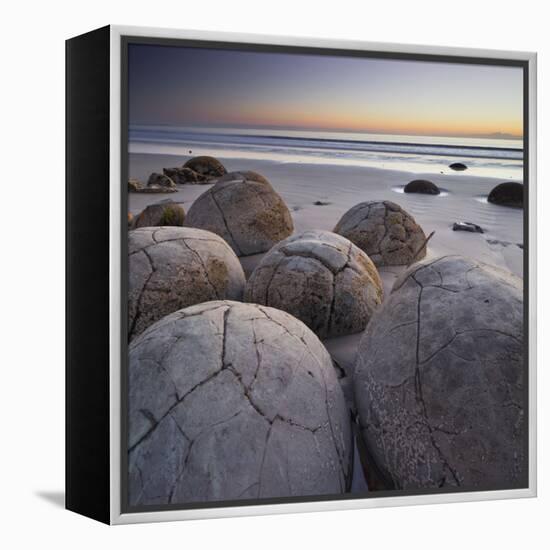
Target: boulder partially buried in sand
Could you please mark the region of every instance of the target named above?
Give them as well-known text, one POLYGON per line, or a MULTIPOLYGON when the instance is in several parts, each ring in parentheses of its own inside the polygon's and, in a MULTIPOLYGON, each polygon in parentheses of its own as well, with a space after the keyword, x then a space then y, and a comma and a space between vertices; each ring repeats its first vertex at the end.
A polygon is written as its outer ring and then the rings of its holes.
POLYGON ((416 222, 413 217, 398 205, 390 201, 368 201, 356 205, 346 212, 335 227, 334 232, 344 236, 364 251, 377 266, 394 265, 407 265, 414 260, 420 260, 426 256, 426 237, 423 230, 416 222))
POLYGON ((330 356, 316 336, 299 321, 284 312, 262 306, 225 301, 214 301, 183 309, 159 321, 132 342, 129 351, 129 426, 128 447, 129 501, 132 506, 332 494, 340 494, 349 489, 351 474, 352 440, 349 414, 330 356))
POLYGON ((367 255, 345 238, 327 231, 311 230, 287 239, 273 247, 256 268, 249 279, 245 288, 245 301, 267 305, 288 312, 302 321, 320 337, 337 336, 359 332, 363 330, 382 301, 383 294, 382 285, 377 269, 367 255))
POLYGON ((181 205, 169 199, 148 206, 136 217, 133 228, 161 226, 182 226, 185 219, 185 211, 181 205))
POLYGON ((184 168, 187 168, 209 180, 216 179, 227 173, 227 171, 221 162, 213 157, 209 156, 198 156, 189 160, 184 164, 184 168))
POLYGON ((381 473, 387 488, 411 489, 449 487, 497 489, 525 482, 524 423, 523 305, 521 280, 506 272, 455 255, 413 267, 398 280, 390 296, 369 324, 359 346, 355 372, 355 395, 362 436, 375 469, 381 473))
POLYGON ((524 190, 522 184, 515 182, 505 182, 494 187, 488 196, 488 202, 495 204, 520 208, 523 208, 523 194, 524 190))
POLYGON ((414 193, 436 195, 440 194, 439 188, 432 182, 427 180, 417 179, 419 180, 414 180, 408 183, 404 188, 404 193, 414 193))
POLYGON ((467 166, 464 164, 460 162, 456 162, 449 165, 449 168, 456 171, 463 171, 467 170, 467 166))
POLYGON ((287 206, 266 179, 247 179, 243 171, 233 178, 219 182, 200 196, 193 204, 187 214, 185 225, 209 230, 221 236, 240 257, 267 251, 275 244, 290 235, 293 230, 293 222, 287 206))
POLYGON ((240 262, 226 242, 216 235, 206 231, 196 229, 176 227, 164 227, 158 228, 146 227, 129 231, 129 259, 128 318, 129 338, 133 338, 154 322, 166 315, 184 307, 211 300, 222 299, 230 299, 241 300, 244 289, 245 279, 240 262))

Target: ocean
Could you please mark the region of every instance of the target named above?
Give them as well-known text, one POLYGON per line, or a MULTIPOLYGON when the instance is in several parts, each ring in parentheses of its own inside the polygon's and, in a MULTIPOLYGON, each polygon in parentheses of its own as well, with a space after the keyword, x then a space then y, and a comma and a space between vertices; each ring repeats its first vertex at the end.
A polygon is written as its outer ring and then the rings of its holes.
POLYGON ((186 156, 211 155, 216 157, 271 160, 276 162, 291 163, 369 166, 375 168, 399 170, 423 174, 457 173, 448 167, 453 162, 462 162, 469 167, 465 174, 519 181, 523 181, 523 141, 518 139, 447 137, 311 131, 296 130, 211 128, 205 129, 159 126, 136 126, 129 127, 129 152, 186 156))

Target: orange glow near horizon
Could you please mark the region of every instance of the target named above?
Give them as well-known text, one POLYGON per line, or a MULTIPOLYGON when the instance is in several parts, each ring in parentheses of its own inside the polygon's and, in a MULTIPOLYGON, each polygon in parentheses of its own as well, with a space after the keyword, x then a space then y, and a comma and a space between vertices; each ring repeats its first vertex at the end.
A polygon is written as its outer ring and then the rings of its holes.
POLYGON ((140 46, 133 47, 130 59, 130 122, 137 124, 163 124, 177 126, 252 126, 317 130, 388 133, 397 134, 476 136, 496 134, 521 138, 523 133, 523 75, 521 67, 397 60, 210 50, 140 46))
POLYGON ((366 109, 362 112, 347 112, 343 110, 333 110, 330 114, 314 108, 307 110, 293 111, 289 107, 278 109, 273 107, 253 108, 249 107, 237 109, 230 115, 210 109, 204 115, 216 122, 221 120, 226 124, 288 128, 293 127, 309 130, 342 131, 396 134, 473 136, 477 135, 504 134, 520 138, 523 134, 523 121, 521 117, 504 121, 488 114, 465 113, 460 117, 453 117, 443 113, 432 112, 423 116, 402 112, 390 116, 373 112, 366 109))

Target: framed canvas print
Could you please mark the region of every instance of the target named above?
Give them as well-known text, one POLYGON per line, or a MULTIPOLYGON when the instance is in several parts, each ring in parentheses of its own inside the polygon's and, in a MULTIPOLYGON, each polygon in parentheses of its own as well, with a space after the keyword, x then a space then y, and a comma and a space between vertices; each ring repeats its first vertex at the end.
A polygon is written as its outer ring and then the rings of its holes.
POLYGON ((67 41, 67 508, 109 524, 533 496, 536 492, 535 249, 536 55, 525 53, 109 26, 67 41))

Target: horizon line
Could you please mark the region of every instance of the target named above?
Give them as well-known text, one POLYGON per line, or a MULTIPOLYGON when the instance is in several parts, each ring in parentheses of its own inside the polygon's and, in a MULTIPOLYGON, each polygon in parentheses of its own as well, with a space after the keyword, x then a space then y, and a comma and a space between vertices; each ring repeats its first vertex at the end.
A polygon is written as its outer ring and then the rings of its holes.
POLYGON ((413 132, 404 130, 396 132, 378 129, 361 129, 361 130, 345 128, 308 127, 300 126, 266 125, 260 125, 256 124, 248 125, 216 124, 218 125, 199 124, 188 126, 170 124, 137 122, 135 123, 129 123, 129 127, 135 126, 152 127, 180 128, 191 129, 221 129, 244 130, 269 130, 282 131, 287 130, 296 131, 319 132, 347 133, 358 134, 374 134, 394 136, 426 137, 473 138, 497 139, 510 140, 523 140, 523 133, 519 134, 514 134, 506 132, 473 133, 413 132))

